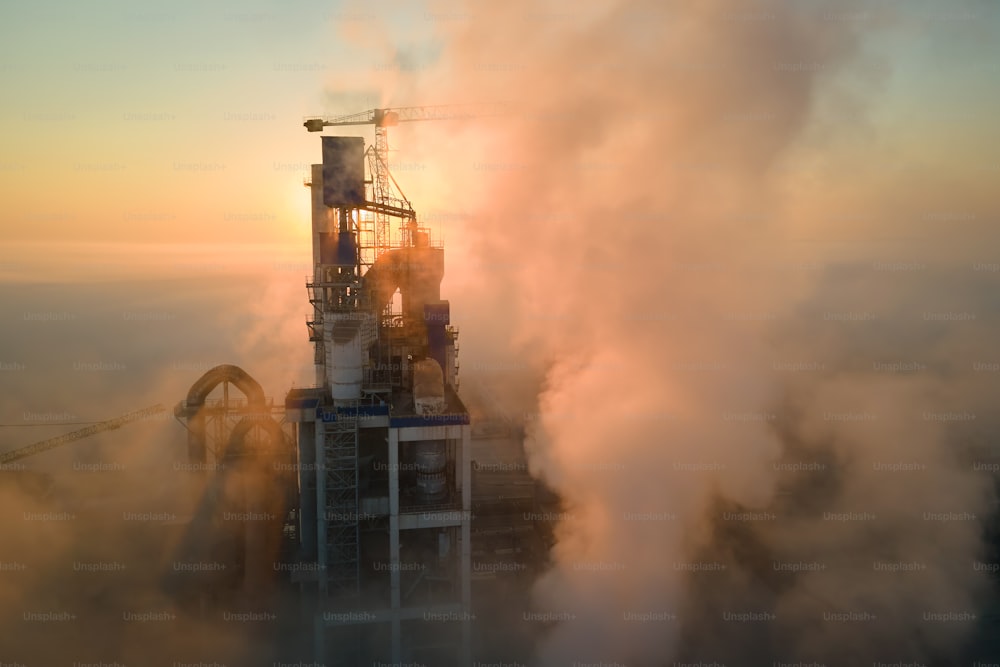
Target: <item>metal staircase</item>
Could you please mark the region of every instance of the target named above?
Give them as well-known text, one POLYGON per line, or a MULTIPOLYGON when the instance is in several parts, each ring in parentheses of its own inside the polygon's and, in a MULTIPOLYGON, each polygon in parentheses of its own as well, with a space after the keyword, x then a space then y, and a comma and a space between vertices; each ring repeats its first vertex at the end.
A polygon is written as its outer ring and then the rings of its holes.
POLYGON ((325 424, 324 442, 326 479, 327 577, 328 592, 333 595, 357 594, 359 587, 359 508, 358 485, 358 429, 357 406, 337 413, 336 420, 325 424))

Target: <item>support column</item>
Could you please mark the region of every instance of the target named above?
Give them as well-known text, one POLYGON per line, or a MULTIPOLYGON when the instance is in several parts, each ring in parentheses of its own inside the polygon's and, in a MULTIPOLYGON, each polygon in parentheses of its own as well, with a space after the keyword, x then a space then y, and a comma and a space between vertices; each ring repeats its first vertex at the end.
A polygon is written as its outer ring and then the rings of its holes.
POLYGON ((461 535, 461 575, 462 607, 464 614, 462 629, 462 665, 472 665, 471 652, 471 524, 472 491, 471 462, 471 426, 467 424, 461 427, 461 439, 459 461, 462 472, 462 512, 461 535))
POLYGON ((324 664, 326 660, 325 641, 325 635, 326 629, 325 620, 322 612, 318 611, 314 618, 314 661, 320 664, 324 664))
POLYGON ((206 433, 206 418, 204 412, 204 407, 202 404, 193 415, 188 417, 187 423, 188 437, 188 451, 189 461, 195 463, 207 463, 206 433))
POLYGON ((398 612, 401 606, 400 555, 400 528, 399 511, 400 507, 399 470, 399 429, 390 427, 388 442, 389 512, 390 591, 390 606, 393 611, 391 633, 391 662, 395 664, 401 663, 401 623, 398 612))
POLYGON ((316 429, 315 422, 303 422, 297 425, 298 437, 299 465, 298 476, 300 496, 299 536, 302 550, 307 555, 307 559, 312 560, 317 555, 317 506, 316 491, 318 478, 316 477, 319 466, 316 457, 316 429))
POLYGON ((327 550, 326 472, 325 441, 325 424, 317 419, 315 430, 315 453, 316 503, 316 521, 317 565, 318 587, 321 597, 326 594, 328 589, 327 550))

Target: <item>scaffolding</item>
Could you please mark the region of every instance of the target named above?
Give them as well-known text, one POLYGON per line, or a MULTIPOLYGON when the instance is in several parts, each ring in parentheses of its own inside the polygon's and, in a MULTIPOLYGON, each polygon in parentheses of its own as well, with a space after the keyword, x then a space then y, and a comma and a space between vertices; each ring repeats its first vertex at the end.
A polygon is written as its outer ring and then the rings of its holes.
POLYGON ((358 465, 358 429, 357 404, 351 409, 339 411, 334 422, 324 423, 323 443, 325 478, 325 499, 324 516, 327 529, 325 548, 327 557, 327 593, 339 595, 357 595, 360 578, 359 566, 360 560, 358 465))

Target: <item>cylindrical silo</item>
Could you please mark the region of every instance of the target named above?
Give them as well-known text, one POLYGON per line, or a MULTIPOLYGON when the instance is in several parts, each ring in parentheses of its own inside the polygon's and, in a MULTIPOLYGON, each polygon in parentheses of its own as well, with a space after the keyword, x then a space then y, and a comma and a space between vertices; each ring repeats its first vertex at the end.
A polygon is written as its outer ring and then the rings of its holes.
POLYGON ((327 318, 324 322, 324 337, 327 356, 327 374, 331 390, 331 394, 334 399, 360 399, 363 376, 362 361, 361 326, 362 322, 353 312, 344 314, 327 314, 327 318))
POLYGON ((428 440, 413 443, 414 461, 416 472, 416 495, 421 500, 428 501, 439 500, 447 496, 447 482, 446 478, 447 452, 445 440, 428 440))
POLYGON ((444 376, 441 366, 436 360, 428 358, 413 362, 413 395, 415 411, 418 415, 440 414, 445 410, 444 376))

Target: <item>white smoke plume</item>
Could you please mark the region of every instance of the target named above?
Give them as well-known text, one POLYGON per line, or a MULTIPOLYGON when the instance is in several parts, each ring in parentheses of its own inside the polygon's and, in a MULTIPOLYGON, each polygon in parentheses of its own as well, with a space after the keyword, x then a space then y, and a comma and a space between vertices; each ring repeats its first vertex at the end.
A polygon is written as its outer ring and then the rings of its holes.
POLYGON ((538 650, 538 664, 667 664, 670 660, 762 664, 773 661, 926 660, 956 655, 975 632, 975 622, 946 616, 976 612, 987 583, 974 564, 985 555, 981 533, 993 490, 969 444, 996 432, 985 418, 990 380, 972 366, 988 349, 989 276, 975 272, 973 232, 995 238, 975 215, 989 201, 982 177, 957 184, 912 169, 868 170, 872 157, 891 166, 892 131, 866 118, 891 72, 890 55, 877 49, 878 39, 909 19, 904 5, 851 2, 657 2, 540 3, 515 2, 435 5, 425 15, 440 28, 436 57, 417 72, 393 71, 383 105, 505 101, 515 109, 508 118, 392 131, 401 154, 432 162, 411 198, 442 209, 449 236, 448 284, 456 321, 463 323, 463 354, 481 369, 520 363, 545 370, 536 403, 514 395, 507 404, 538 413, 529 444, 533 467, 566 499, 551 571, 536 585, 536 606, 510 623, 557 621, 538 650))

